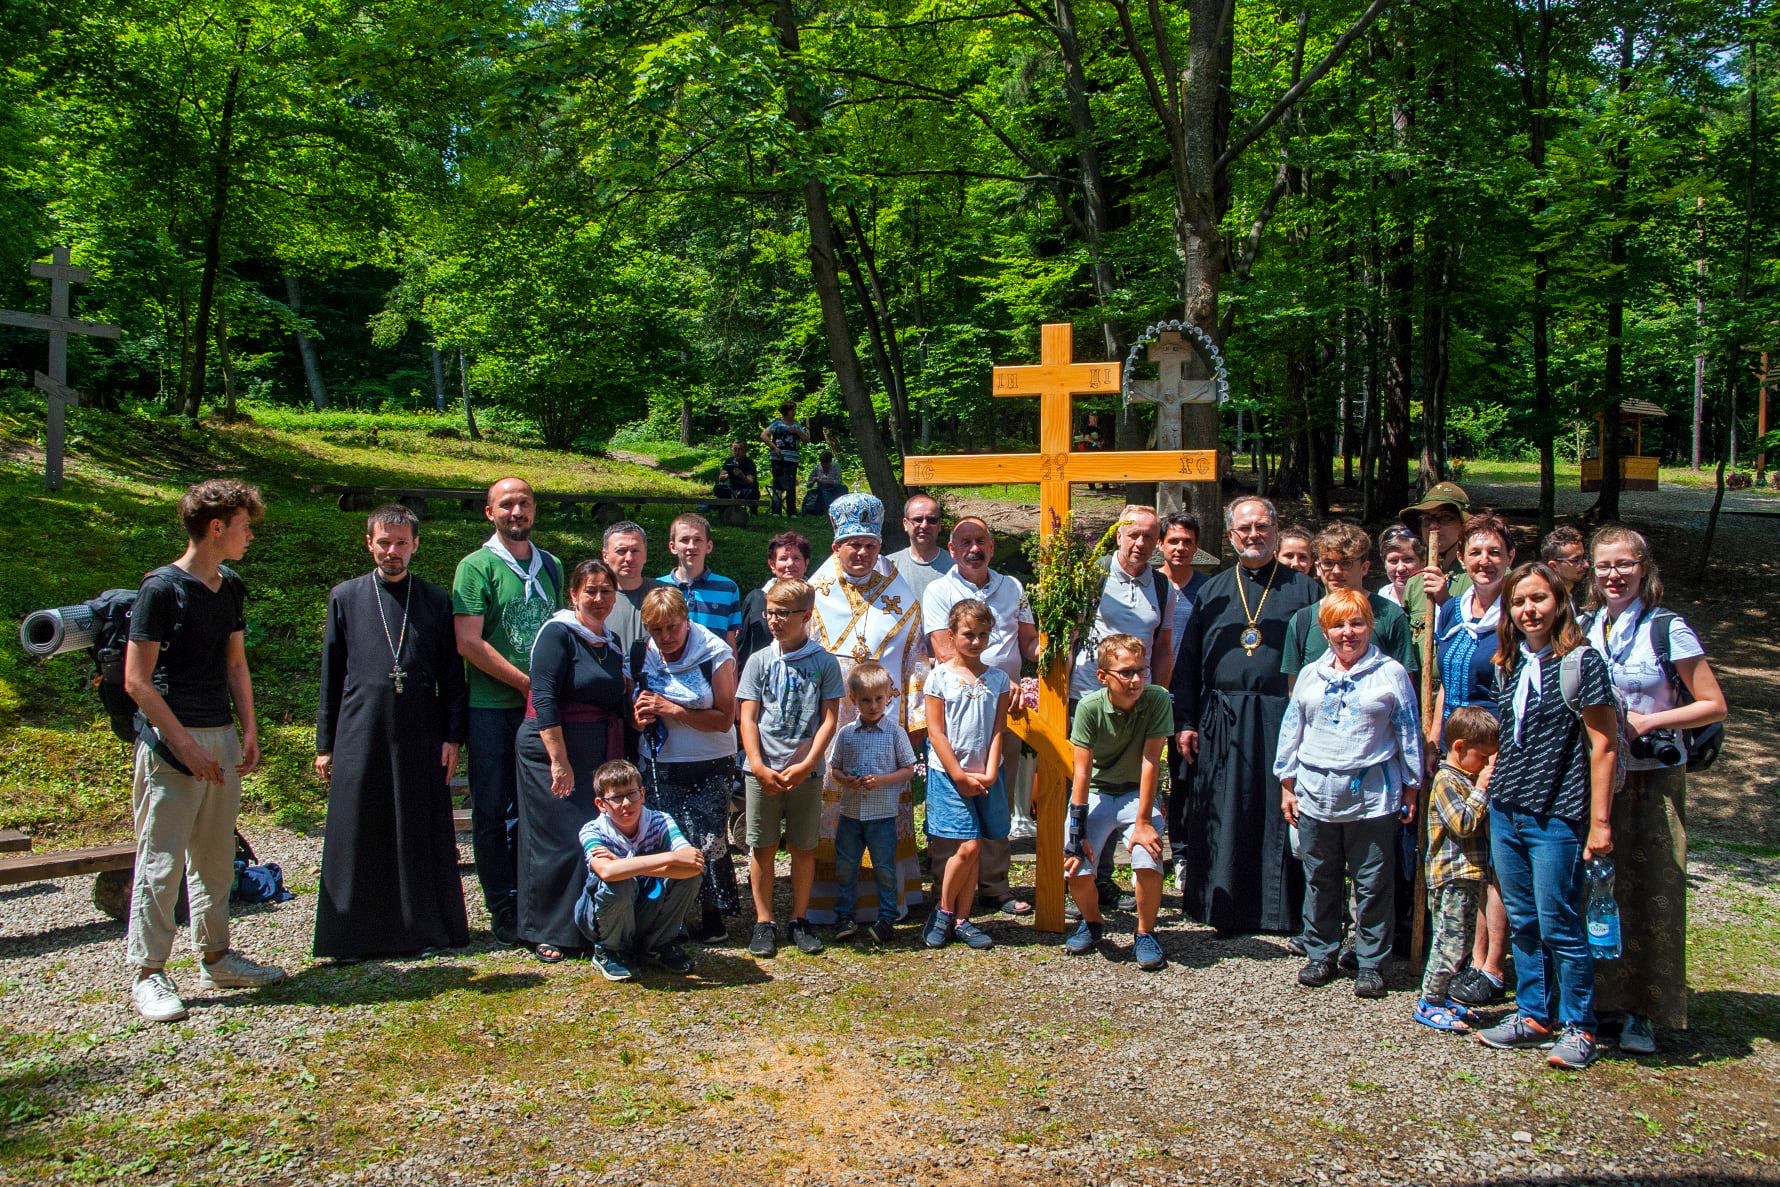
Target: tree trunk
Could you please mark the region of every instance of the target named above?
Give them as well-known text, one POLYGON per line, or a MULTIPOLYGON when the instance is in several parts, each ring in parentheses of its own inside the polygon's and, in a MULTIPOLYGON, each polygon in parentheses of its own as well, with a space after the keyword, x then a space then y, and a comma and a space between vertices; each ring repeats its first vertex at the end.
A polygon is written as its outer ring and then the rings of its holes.
POLYGON ((435 346, 430 350, 435 394, 434 402, 436 411, 441 414, 445 411, 446 403, 446 396, 443 357, 442 352, 435 346))
MULTIPOLYGON (((908 454, 906 435, 907 407, 897 363, 892 356, 889 343, 894 337, 894 328, 886 323, 887 306, 880 308, 867 282, 866 272, 857 253, 849 249, 845 234, 836 227, 836 244, 841 264, 851 281, 865 324, 872 357, 890 406, 888 421, 893 445, 899 457, 908 454)), ((863 230, 849 207, 849 221, 856 238, 863 240, 863 230)))
MULTIPOLYGON (((298 328, 295 336, 313 409, 320 412, 329 406, 329 400, 319 364, 318 353, 313 341, 298 328)), ((303 309, 299 280, 293 275, 287 274, 284 278, 287 306, 294 316, 300 317, 303 309)), ((436 381, 438 385, 441 409, 443 405, 443 384, 436 370, 436 381)))
POLYGON ((217 315, 216 341, 219 367, 224 387, 224 419, 230 421, 238 419, 235 378, 228 343, 228 336, 225 312, 219 308, 217 315))
MULTIPOLYGON (((900 510, 903 500, 901 484, 883 447, 869 393, 866 388, 844 307, 835 250, 835 235, 825 181, 812 174, 802 184, 810 240, 808 250, 814 284, 817 291, 829 353, 841 394, 850 416, 855 441, 872 493, 882 500, 889 515, 900 510)), ((799 31, 792 0, 775 0, 773 19, 783 54, 794 62, 800 55, 799 31)), ((807 133, 816 128, 815 118, 794 98, 787 103, 787 114, 795 128, 807 133)))
MULTIPOLYGON (((1550 532, 1555 520, 1555 473, 1553 405, 1550 378, 1549 290, 1550 258, 1543 246, 1543 230, 1534 230, 1538 245, 1533 254, 1533 297, 1531 310, 1535 429, 1540 465, 1538 532, 1541 537, 1550 532)), ((1531 223, 1538 228, 1548 205, 1543 186, 1548 132, 1549 68, 1554 16, 1550 0, 1534 0, 1537 22, 1532 60, 1523 63, 1522 87, 1529 123, 1527 158, 1535 176, 1531 223)))
POLYGON ((467 364, 463 349, 458 350, 462 405, 469 439, 473 441, 481 440, 473 408, 470 388, 467 377, 467 364))
MULTIPOLYGON (((1409 460, 1412 447, 1413 353, 1415 284, 1414 223, 1407 170, 1391 170, 1385 178, 1395 222, 1394 236, 1386 249, 1385 274, 1386 325, 1385 366, 1380 426, 1378 495, 1388 509, 1409 503, 1409 460)), ((1414 75, 1407 22, 1400 19, 1393 21, 1392 40, 1395 48, 1383 54, 1387 61, 1400 60, 1401 66, 1391 113, 1391 142, 1396 153, 1408 156, 1415 115, 1408 96, 1414 75)))
POLYGON ((858 243, 858 260, 864 267, 864 275, 870 298, 865 307, 877 311, 873 324, 881 327, 882 345, 887 361, 887 373, 891 382, 886 385, 891 407, 890 425, 894 443, 899 454, 907 454, 911 431, 911 414, 909 406, 906 364, 887 289, 877 263, 875 251, 853 206, 848 204, 849 223, 858 243))
MULTIPOLYGON (((1594 514, 1599 522, 1612 522, 1620 520, 1621 462, 1622 453, 1620 404, 1623 398, 1623 343, 1625 274, 1628 255, 1624 221, 1629 183, 1629 139, 1623 133, 1610 150, 1609 161, 1613 171, 1609 192, 1610 231, 1608 241, 1608 269, 1605 311, 1606 335, 1601 403, 1602 426, 1601 482, 1594 514)), ((1631 89, 1635 36, 1629 17, 1620 28, 1618 91, 1622 97, 1631 89)))
POLYGON ((193 359, 185 399, 184 414, 194 422, 200 414, 207 368, 207 350, 218 277, 220 271, 223 235, 232 180, 232 141, 234 118, 239 95, 241 73, 250 23, 246 17, 238 20, 233 47, 234 59, 225 81, 224 97, 219 119, 217 144, 214 152, 209 214, 206 220, 201 283, 194 338, 193 359))

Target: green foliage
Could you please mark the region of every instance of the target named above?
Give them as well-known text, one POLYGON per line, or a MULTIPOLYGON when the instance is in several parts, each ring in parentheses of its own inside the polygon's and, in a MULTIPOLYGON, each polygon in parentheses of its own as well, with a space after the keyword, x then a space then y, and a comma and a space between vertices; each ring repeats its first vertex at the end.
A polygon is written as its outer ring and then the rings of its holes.
POLYGON ((1034 577, 1028 587, 1028 599, 1045 643, 1036 664, 1041 678, 1057 663, 1064 662, 1092 623, 1107 575, 1099 563, 1113 547, 1122 521, 1113 522, 1092 546, 1075 531, 1071 516, 1065 516, 1048 536, 1027 540, 1026 551, 1032 562, 1034 577))

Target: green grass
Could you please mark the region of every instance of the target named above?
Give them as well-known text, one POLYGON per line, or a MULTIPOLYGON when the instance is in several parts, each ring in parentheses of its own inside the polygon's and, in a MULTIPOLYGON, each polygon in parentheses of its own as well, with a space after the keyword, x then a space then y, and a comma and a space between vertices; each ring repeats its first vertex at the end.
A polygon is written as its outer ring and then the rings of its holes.
MULTIPOLYGON (((361 515, 337 510, 333 496, 310 494, 311 485, 331 483, 427 487, 481 487, 506 474, 525 477, 541 490, 699 495, 709 488, 651 468, 570 452, 546 450, 503 431, 472 443, 447 419, 427 414, 311 413, 250 405, 248 421, 197 426, 140 412, 77 411, 72 415, 65 484, 47 493, 35 447, 41 435, 41 405, 30 397, 0 398, 0 528, 9 543, 0 560, 0 613, 15 623, 31 610, 80 602, 111 586, 135 586, 145 571, 174 558, 184 545, 173 507, 186 484, 211 476, 237 476, 262 486, 269 510, 240 569, 250 589, 247 636, 265 763, 244 788, 250 807, 294 826, 316 821, 326 799, 311 774, 321 626, 329 587, 368 568, 361 515)), ((0 826, 24 827, 55 845, 124 838, 129 835, 127 749, 111 735, 86 684, 92 666, 82 652, 36 661, 11 644, 0 646, 0 826)), ((456 562, 489 535, 481 515, 435 502, 413 567, 421 577, 448 587, 456 562)), ((766 579, 764 543, 782 525, 758 520, 744 529, 716 526, 712 567, 748 587, 766 579)), ((545 504, 536 537, 571 565, 599 550, 600 527, 589 518, 564 516, 545 504)), ((677 506, 644 507, 637 516, 656 542, 651 571, 665 571, 671 563, 660 543, 677 506)), ((820 555, 827 551, 825 523, 798 521, 820 555)))

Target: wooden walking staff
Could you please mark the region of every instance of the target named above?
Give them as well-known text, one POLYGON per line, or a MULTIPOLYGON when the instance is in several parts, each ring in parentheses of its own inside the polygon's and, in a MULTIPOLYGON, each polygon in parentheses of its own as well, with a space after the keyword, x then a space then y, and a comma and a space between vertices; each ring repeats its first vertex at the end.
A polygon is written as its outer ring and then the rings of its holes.
MULTIPOLYGON (((1038 396, 1040 403, 1038 452, 1034 454, 991 454, 905 457, 904 480, 910 486, 970 485, 1038 482, 1040 535, 1050 536, 1069 512, 1071 483, 1150 481, 1217 481, 1217 451, 1070 452, 1072 396, 1079 394, 1110 394, 1120 391, 1121 365, 1115 362, 1074 363, 1071 324, 1045 324, 1041 331, 1041 362, 1035 366, 995 366, 991 393, 997 397, 1038 396)), ((1033 807, 1037 823, 1036 926, 1042 931, 1061 932, 1064 926, 1063 826, 1072 762, 1068 734, 1068 666, 1059 663, 1042 679, 1038 709, 1010 722, 1010 726, 1038 755, 1033 807)))
POLYGON ((61 487, 66 407, 79 404, 80 392, 67 386, 67 337, 70 333, 109 339, 119 338, 120 327, 76 320, 70 317, 70 284, 89 284, 93 277, 88 269, 72 266, 69 248, 57 245, 50 264, 33 263, 30 268, 31 276, 51 281, 50 316, 0 309, 0 324, 47 331, 49 336, 48 372, 34 372, 34 385, 46 394, 48 404, 46 422, 46 485, 51 491, 61 487))
MULTIPOLYGON (((1430 808, 1432 779, 1426 776, 1428 765, 1424 759, 1424 774, 1418 794, 1418 805, 1414 823, 1416 831, 1416 860, 1410 962, 1419 971, 1425 963, 1425 946, 1427 922, 1426 851, 1427 826, 1426 816, 1430 808)), ((1421 719, 1424 738, 1428 736, 1434 713, 1434 635, 1435 606, 1431 598, 1426 600, 1427 621, 1419 643, 1421 676, 1421 719)), ((1436 532, 1431 529, 1428 534, 1427 553, 1431 565, 1438 565, 1439 557, 1436 532)), ((1435 727, 1432 735, 1438 741, 1440 731, 1435 727)))

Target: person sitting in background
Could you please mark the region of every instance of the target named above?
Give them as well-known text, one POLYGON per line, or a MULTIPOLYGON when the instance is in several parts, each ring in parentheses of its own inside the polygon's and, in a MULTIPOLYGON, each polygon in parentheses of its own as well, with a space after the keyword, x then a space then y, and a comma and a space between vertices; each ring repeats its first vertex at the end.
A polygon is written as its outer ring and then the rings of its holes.
POLYGON ((824 449, 820 453, 817 467, 812 472, 803 510, 807 514, 826 514, 833 501, 846 490, 839 464, 830 450, 824 449))
POLYGON ((750 512, 757 512, 760 495, 759 476, 756 464, 748 452, 747 443, 739 439, 732 442, 730 457, 724 460, 713 490, 714 497, 721 499, 738 499, 748 501, 750 512))

